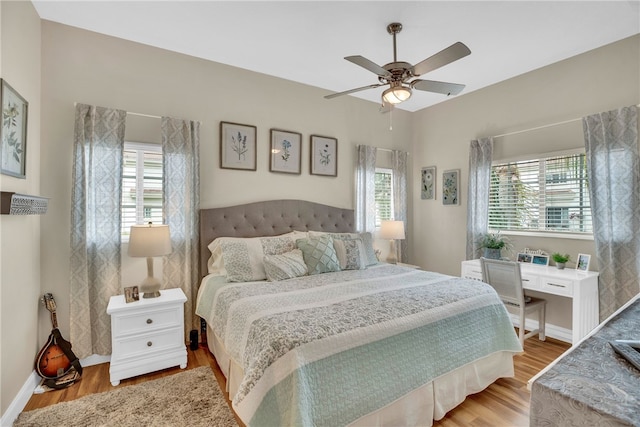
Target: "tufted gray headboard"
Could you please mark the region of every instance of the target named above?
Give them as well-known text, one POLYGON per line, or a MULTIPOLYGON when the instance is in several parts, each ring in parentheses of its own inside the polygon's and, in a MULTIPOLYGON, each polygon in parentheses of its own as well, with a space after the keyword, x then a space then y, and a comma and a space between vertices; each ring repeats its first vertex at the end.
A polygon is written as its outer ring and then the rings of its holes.
POLYGON ((207 262, 210 256, 210 252, 207 246, 217 237, 252 237, 277 235, 296 230, 301 231, 353 232, 355 228, 354 217, 354 211, 301 200, 272 200, 228 207, 204 209, 200 209, 200 267, 201 277, 207 273, 207 262))

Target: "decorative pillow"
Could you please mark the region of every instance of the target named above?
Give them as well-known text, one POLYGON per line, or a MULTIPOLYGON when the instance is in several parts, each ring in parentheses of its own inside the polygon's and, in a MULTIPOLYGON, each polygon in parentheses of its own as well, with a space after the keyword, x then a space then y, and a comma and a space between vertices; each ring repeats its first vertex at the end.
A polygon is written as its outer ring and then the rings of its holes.
POLYGON ((299 232, 291 232, 280 236, 248 238, 241 238, 223 237, 215 239, 208 247, 212 254, 208 264, 210 274, 226 275, 228 280, 234 282, 265 280, 266 276, 263 261, 264 255, 278 255, 295 249, 295 239, 299 236, 299 232))
POLYGON ((303 257, 302 251, 297 249, 278 255, 264 255, 264 264, 267 280, 272 281, 277 281, 302 276, 307 274, 308 270, 303 257))
POLYGON ((304 260, 308 269, 308 273, 311 275, 335 271, 340 271, 340 266, 337 257, 335 249, 333 245, 333 240, 330 236, 326 235, 325 236, 311 237, 304 239, 298 239, 296 242, 297 247, 302 251, 304 260))
POLYGON ((361 238, 355 239, 334 239, 334 245, 341 270, 354 270, 365 269, 367 265, 367 261, 364 246, 361 238))
POLYGON ((374 250, 373 245, 373 238, 371 232, 355 233, 329 233, 313 231, 309 231, 309 236, 314 237, 324 235, 328 235, 335 239, 339 239, 339 240, 360 238, 363 242, 365 258, 367 259, 365 266, 369 266, 374 265, 379 263, 374 250))

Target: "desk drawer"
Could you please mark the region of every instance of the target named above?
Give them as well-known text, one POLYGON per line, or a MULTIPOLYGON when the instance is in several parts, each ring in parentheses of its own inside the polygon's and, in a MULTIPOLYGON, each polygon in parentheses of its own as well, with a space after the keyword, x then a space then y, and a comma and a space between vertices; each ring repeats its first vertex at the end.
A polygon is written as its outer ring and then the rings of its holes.
POLYGON ((521 276, 523 287, 524 289, 535 290, 539 290, 540 288, 540 281, 538 276, 526 274, 527 273, 522 273, 521 276))
POLYGON ((547 277, 542 277, 542 281, 540 290, 551 294, 567 296, 573 296, 573 281, 564 279, 547 277))

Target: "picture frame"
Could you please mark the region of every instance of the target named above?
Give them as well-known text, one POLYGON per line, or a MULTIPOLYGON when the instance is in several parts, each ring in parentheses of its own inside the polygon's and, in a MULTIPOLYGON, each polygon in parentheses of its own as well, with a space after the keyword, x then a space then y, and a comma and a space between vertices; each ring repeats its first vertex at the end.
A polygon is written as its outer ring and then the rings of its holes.
POLYGON ((270 155, 270 171, 275 172, 295 174, 301 174, 301 164, 302 136, 300 133, 277 129, 270 129, 271 138, 270 155))
POLYGON ((585 272, 589 271, 589 267, 591 255, 579 253, 577 259, 576 266, 576 270, 585 272))
POLYGON ((313 175, 320 175, 336 177, 337 175, 338 151, 338 142, 337 138, 315 135, 311 135, 310 140, 310 173, 313 175))
POLYGON ((549 264, 549 256, 547 255, 537 254, 533 254, 532 257, 531 263, 537 265, 544 266, 548 266, 549 264))
POLYGON ((257 169, 256 160, 257 155, 256 150, 256 138, 257 130, 256 126, 229 122, 220 122, 220 168, 225 169, 248 170, 254 171, 257 169))
POLYGON ((27 134, 28 108, 28 102, 3 79, 0 79, 0 101, 2 108, 2 125, 0 129, 0 173, 22 179, 26 179, 26 156, 27 134))
POLYGON ((526 253, 517 253, 517 258, 516 256, 517 262, 526 263, 531 263, 533 255, 525 252, 526 253))
POLYGON ((436 166, 430 166, 421 168, 421 199, 426 200, 436 200, 436 176, 437 170, 436 166))
POLYGON ((137 301, 139 301, 139 291, 138 286, 133 286, 129 287, 125 287, 124 290, 125 302, 127 303, 131 303, 137 301))
POLYGON ((460 189, 459 185, 460 177, 460 169, 455 169, 453 170, 446 170, 443 172, 442 183, 442 199, 443 205, 448 206, 455 206, 460 204, 460 189))

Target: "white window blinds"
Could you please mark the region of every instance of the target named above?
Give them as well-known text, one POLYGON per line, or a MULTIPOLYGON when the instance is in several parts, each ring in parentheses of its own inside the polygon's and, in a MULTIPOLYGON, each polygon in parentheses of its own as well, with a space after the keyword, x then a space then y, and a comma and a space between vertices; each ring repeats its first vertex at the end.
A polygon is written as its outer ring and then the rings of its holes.
POLYGON ((392 182, 392 171, 389 169, 376 168, 375 179, 375 198, 376 210, 375 223, 376 227, 380 227, 382 220, 393 220, 393 205, 392 182))
POLYGON ((123 239, 127 241, 130 231, 130 227, 135 224, 141 224, 151 222, 158 224, 163 224, 163 180, 162 151, 160 146, 156 144, 126 143, 124 150, 122 197, 122 206, 121 231, 123 239))
POLYGON ((585 154, 497 164, 492 166, 489 208, 489 228, 495 230, 508 230, 579 233, 592 233, 592 227, 585 154))

